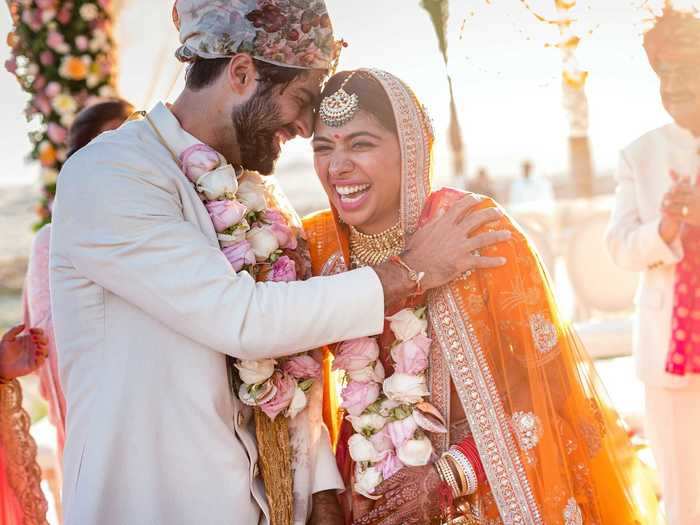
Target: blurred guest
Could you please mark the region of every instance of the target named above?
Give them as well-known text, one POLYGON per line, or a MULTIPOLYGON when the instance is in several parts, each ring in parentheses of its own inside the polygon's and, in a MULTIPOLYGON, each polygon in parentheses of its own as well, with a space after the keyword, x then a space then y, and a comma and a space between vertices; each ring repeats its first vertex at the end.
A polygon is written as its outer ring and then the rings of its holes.
POLYGON ((41 471, 36 462, 36 445, 29 433, 29 416, 23 409, 21 403, 22 399, 20 385, 15 379, 33 372, 43 363, 47 355, 47 341, 41 329, 29 329, 25 334, 25 327, 21 325, 10 329, 0 340, 0 521, 1 525, 46 524, 46 517, 47 506, 40 487, 41 471))
POLYGON ((482 167, 477 170, 476 177, 469 182, 467 189, 468 191, 490 197, 497 201, 496 191, 493 188, 491 179, 486 168, 482 167))
MULTIPOLYGON (((58 472, 62 461, 62 456, 65 439, 65 401, 59 379, 50 300, 48 267, 51 230, 49 223, 37 232, 33 244, 24 290, 24 319, 26 325, 42 328, 48 340, 48 359, 46 365, 39 370, 41 395, 49 402, 49 417, 57 432, 58 472)), ((84 109, 79 113, 69 131, 68 143, 70 156, 103 132, 115 129, 121 125, 133 111, 132 105, 123 100, 111 100, 95 104, 84 109)))
POLYGON ((554 203, 554 195, 551 182, 545 177, 538 176, 533 174, 533 166, 531 162, 526 160, 522 164, 522 168, 521 177, 515 180, 511 183, 509 195, 509 206, 514 207, 524 205, 531 205, 535 204, 547 208, 551 208, 554 203))
POLYGON ((659 78, 662 104, 674 122, 645 134, 623 150, 619 166, 616 202, 607 237, 610 252, 619 265, 629 270, 643 272, 637 301, 635 348, 638 373, 645 385, 648 434, 660 472, 668 520, 671 525, 697 525, 700 521, 700 380, 700 246, 700 191, 697 178, 700 168, 700 19, 667 7, 644 37, 644 45, 650 64, 659 78))

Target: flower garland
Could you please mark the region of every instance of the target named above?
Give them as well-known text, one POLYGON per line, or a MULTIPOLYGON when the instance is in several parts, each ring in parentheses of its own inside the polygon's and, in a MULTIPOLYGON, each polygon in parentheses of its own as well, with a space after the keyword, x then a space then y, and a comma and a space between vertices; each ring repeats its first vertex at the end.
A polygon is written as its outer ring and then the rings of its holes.
MULTIPOLYGON (((259 281, 292 281, 310 277, 310 257, 300 229, 292 226, 293 219, 280 208, 274 208, 278 200, 260 175, 251 171, 244 171, 239 177, 232 166, 214 149, 203 144, 197 144, 185 150, 179 157, 183 171, 195 187, 208 210, 222 250, 235 272, 246 271, 259 281)), ((238 394, 243 404, 259 407, 272 421, 281 413, 292 419, 307 406, 307 393, 315 380, 321 376, 321 365, 307 353, 283 359, 237 360, 235 364, 241 383, 238 394)))
POLYGON ((394 373, 385 379, 385 370, 379 358, 380 350, 377 338, 364 337, 340 343, 332 369, 344 371, 346 383, 342 391, 342 405, 355 432, 348 440, 349 453, 355 463, 354 489, 359 493, 371 498, 376 487, 383 481, 388 479, 405 466, 421 466, 429 463, 433 455, 433 446, 426 432, 441 433, 447 432, 444 420, 438 410, 423 398, 428 395, 426 372, 428 368, 431 340, 427 335, 426 308, 407 308, 388 318, 395 340, 391 346, 391 363, 394 373))
POLYGON ((14 25, 13 31, 7 35, 7 43, 11 49, 11 57, 5 64, 6 69, 16 77, 24 91, 32 95, 25 112, 29 121, 35 120, 35 130, 28 134, 33 147, 30 158, 40 161, 42 169, 43 196, 37 210, 39 217, 37 228, 50 221, 51 205, 55 192, 56 178, 66 157, 68 129, 79 111, 99 98, 109 98, 115 95, 116 72, 112 25, 111 0, 72 0, 68 1, 48 0, 9 0, 8 4, 14 25))

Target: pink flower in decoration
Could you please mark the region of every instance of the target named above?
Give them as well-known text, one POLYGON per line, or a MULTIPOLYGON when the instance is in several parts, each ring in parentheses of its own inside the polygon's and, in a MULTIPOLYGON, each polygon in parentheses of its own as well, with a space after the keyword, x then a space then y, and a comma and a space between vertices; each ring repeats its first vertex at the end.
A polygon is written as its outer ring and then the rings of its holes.
POLYGON ((62 34, 57 31, 53 30, 49 31, 46 42, 47 42, 48 47, 61 54, 65 54, 69 52, 69 49, 66 43, 62 34))
POLYGON ((394 446, 389 435, 386 426, 374 434, 369 438, 371 442, 377 451, 382 452, 394 449, 394 446))
POLYGON ((387 454, 382 461, 377 464, 376 468, 381 471, 384 481, 390 478, 405 466, 398 458, 393 451, 387 454))
POLYGON ((39 58, 40 63, 44 66, 49 66, 54 64, 55 62, 55 58, 54 54, 50 51, 48 50, 44 50, 46 51, 41 52, 39 58))
POLYGON ((415 375, 424 371, 428 366, 428 360, 430 352, 431 339, 419 333, 418 335, 394 347, 391 351, 392 357, 396 364, 395 369, 396 372, 415 375))
POLYGON ((204 144, 196 144, 186 149, 180 156, 181 165, 184 173, 192 182, 196 183, 199 178, 206 173, 214 170, 221 165, 221 160, 217 152, 212 148, 204 144))
POLYGON ((103 8, 105 10, 109 10, 111 7, 112 1, 110 0, 98 0, 98 2, 99 6, 103 8))
POLYGON ((43 89, 46 86, 47 82, 46 78, 43 75, 37 74, 32 85, 34 89, 38 91, 43 89))
POLYGON ((5 62, 5 66, 6 70, 12 74, 15 74, 17 70, 17 63, 15 58, 14 57, 9 59, 5 62))
POLYGON ((244 266, 255 264, 256 260, 255 255, 249 242, 244 240, 222 249, 222 251, 233 268, 236 273, 242 270, 244 266))
POLYGON ((87 50, 89 45, 89 41, 87 37, 84 35, 80 35, 75 38, 75 44, 78 50, 82 52, 86 51, 87 50))
POLYGON ((53 122, 48 123, 47 134, 50 140, 55 144, 60 145, 64 143, 67 137, 67 130, 63 127, 53 122))
POLYGON ((391 422, 386 427, 387 432, 395 448, 400 448, 407 441, 413 438, 415 432, 419 427, 412 416, 410 416, 401 420, 391 422))
POLYGON ((73 4, 70 2, 64 2, 62 7, 57 16, 57 20, 63 25, 67 25, 71 20, 73 8, 73 4))
POLYGON ((364 337, 343 342, 340 346, 338 352, 335 357, 333 365, 334 370, 358 371, 367 367, 379 358, 379 346, 374 338, 364 337))
POLYGON ((274 263, 273 263, 271 275, 269 280, 276 282, 288 282, 296 280, 296 265, 294 261, 287 256, 282 256, 274 263))
POLYGON ((352 416, 358 416, 370 405, 378 399, 380 392, 380 385, 374 382, 362 383, 352 381, 343 389, 342 396, 342 402, 341 407, 347 410, 352 416))
POLYGON ((221 233, 240 222, 244 217, 248 209, 240 202, 233 200, 209 201, 205 205, 213 222, 214 227, 217 233, 221 233))
POLYGON ((261 410, 269 417, 273 420, 282 412, 288 408, 294 396, 296 385, 295 379, 283 373, 276 372, 272 378, 273 383, 277 390, 275 395, 269 402, 260 405, 261 410))
POLYGON ((53 82, 49 82, 46 88, 45 93, 47 97, 52 98, 56 97, 62 91, 62 87, 61 86, 58 82, 52 81, 53 82))
POLYGON ((41 9, 50 9, 55 7, 55 0, 36 0, 36 2, 37 6, 41 9))
POLYGON ((315 379, 320 377, 321 373, 321 366, 314 358, 309 355, 300 355, 287 360, 283 364, 282 368, 285 373, 299 380, 306 379, 315 379))
POLYGON ((41 16, 41 12, 38 10, 25 9, 22 13, 22 21, 27 25, 34 31, 41 29, 42 21, 41 16))
POLYGON ((43 95, 37 95, 33 102, 35 106, 43 115, 47 116, 52 113, 52 108, 50 103, 47 97, 43 95))
POLYGON ((270 228, 278 240, 280 248, 293 250, 297 248, 297 238, 293 231, 289 226, 283 214, 276 210, 267 209, 263 215, 263 220, 267 223, 271 225, 270 228))

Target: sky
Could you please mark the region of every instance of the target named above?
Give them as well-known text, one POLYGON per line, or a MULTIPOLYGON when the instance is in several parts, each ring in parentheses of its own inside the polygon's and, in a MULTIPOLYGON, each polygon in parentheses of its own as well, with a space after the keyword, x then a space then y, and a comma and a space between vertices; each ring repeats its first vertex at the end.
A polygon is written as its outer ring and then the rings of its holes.
MULTIPOLYGON (((557 41, 556 29, 540 22, 525 8, 525 0, 452 0, 448 35, 450 60, 449 69, 453 79, 467 155, 468 171, 473 173, 478 166, 485 166, 495 176, 516 174, 522 158, 531 159, 542 174, 558 174, 567 171, 567 120, 561 104, 560 51, 547 45, 557 41)), ((644 0, 578 0, 577 15, 585 34, 578 53, 579 62, 590 73, 587 89, 590 112, 590 129, 595 169, 607 173, 615 167, 619 150, 638 136, 669 121, 660 104, 657 81, 647 62, 640 42, 646 13, 640 6, 644 0)), ((445 67, 437 48, 437 41, 427 13, 419 8, 419 0, 326 0, 337 35, 350 43, 342 56, 340 68, 374 67, 391 71, 409 84, 430 111, 438 134, 438 169, 447 170, 445 138, 449 112, 445 67)), ((120 89, 123 96, 145 110, 161 99, 172 100, 182 85, 182 71, 172 54, 178 43, 170 14, 172 0, 123 0, 125 5, 117 30, 120 52, 120 89)), ((39 168, 24 161, 29 148, 23 111, 26 98, 11 75, 0 69, 0 151, 5 169, 0 170, 0 185, 33 180, 39 168)), ((286 145, 280 167, 311 159, 309 142, 298 139, 286 145)), ((533 9, 546 16, 552 15, 554 0, 529 0, 533 9)), ((10 17, 4 6, 0 7, 0 36, 10 31, 10 17)), ((4 44, 0 45, 0 65, 7 59, 10 51, 4 44)))

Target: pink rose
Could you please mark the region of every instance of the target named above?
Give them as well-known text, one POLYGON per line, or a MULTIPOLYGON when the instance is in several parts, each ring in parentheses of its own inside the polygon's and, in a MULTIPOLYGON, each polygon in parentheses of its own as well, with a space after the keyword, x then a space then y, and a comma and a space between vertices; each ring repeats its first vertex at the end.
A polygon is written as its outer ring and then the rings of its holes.
POLYGON ((65 142, 67 135, 67 130, 63 127, 53 122, 48 123, 47 134, 50 140, 55 144, 61 145, 65 142))
POLYGON ((287 221, 284 216, 279 210, 268 209, 263 212, 262 218, 266 223, 271 224, 276 224, 274 223, 286 225, 287 221))
POLYGON ((105 10, 109 10, 111 6, 112 1, 110 0, 98 0, 98 4, 105 10))
POLYGON ((383 460, 376 465, 376 468, 380 470, 382 474, 384 481, 390 478, 405 466, 393 451, 385 456, 383 460))
POLYGON ((44 51, 39 54, 39 60, 42 65, 45 66, 49 66, 54 64, 55 63, 55 59, 54 55, 51 51, 47 50, 44 51))
POLYGON ((61 85, 57 82, 55 81, 51 81, 53 82, 49 82, 46 88, 45 93, 47 97, 52 98, 56 97, 57 95, 61 93, 62 89, 61 85))
POLYGON ((387 432, 395 448, 400 448, 407 441, 413 438, 418 426, 413 417, 410 416, 401 420, 391 422, 386 427, 387 432))
POLYGON ((37 6, 41 9, 49 9, 54 7, 55 1, 56 0, 36 0, 36 2, 37 6))
POLYGON ((183 172, 194 184, 203 175, 208 172, 215 170, 222 163, 218 153, 212 148, 204 144, 194 144, 181 153, 180 158, 183 172))
POLYGON ((46 42, 48 46, 55 51, 62 53, 67 53, 70 49, 66 50, 66 44, 63 35, 57 31, 53 30, 49 31, 46 42))
POLYGON ((288 408, 291 403, 295 393, 296 386, 296 382, 292 377, 282 373, 276 372, 272 378, 273 383, 277 390, 275 396, 269 401, 259 406, 272 421, 282 412, 288 408))
POLYGON ((75 38, 75 44, 77 49, 82 52, 83 51, 87 50, 88 46, 89 46, 89 42, 88 38, 84 35, 80 35, 75 38))
POLYGON ((244 266, 255 264, 256 260, 255 255, 250 244, 244 240, 222 249, 222 251, 233 268, 236 273, 242 270, 244 266))
POLYGON ((288 282, 297 280, 296 271, 296 265, 294 261, 287 256, 282 256, 273 264, 271 273, 268 280, 276 282, 288 282))
POLYGON ((45 116, 49 115, 52 111, 51 105, 49 101, 45 96, 41 95, 37 95, 34 99, 34 104, 37 109, 45 116))
POLYGON ((213 222, 214 227, 217 233, 221 233, 240 222, 244 217, 248 209, 239 202, 234 200, 209 201, 205 205, 213 222))
POLYGON ((47 82, 46 78, 43 75, 37 74, 32 85, 33 88, 38 91, 42 89, 46 86, 47 82))
POLYGON ((64 3, 63 7, 62 7, 57 16, 57 20, 63 25, 67 25, 71 21, 73 5, 72 3, 64 3))
POLYGON ((333 370, 359 371, 365 368, 378 359, 379 355, 379 348, 375 338, 365 337, 346 341, 341 344, 338 352, 334 359, 333 370))
POLYGON ((300 355, 287 360, 283 364, 282 368, 285 373, 298 380, 311 379, 315 379, 321 377, 321 365, 312 357, 308 355, 300 355))
POLYGON ((341 407, 347 410, 352 416, 360 416, 364 410, 378 399, 380 392, 380 388, 379 384, 371 382, 367 383, 361 383, 352 381, 342 390, 342 400, 341 407))
POLYGON ((5 62, 5 67, 8 72, 12 74, 15 74, 17 70, 17 63, 15 58, 14 57, 9 59, 5 62))
POLYGON ((389 435, 386 426, 374 434, 369 438, 371 442, 377 451, 382 452, 393 450, 394 446, 389 435))
POLYGON ((280 248, 284 249, 295 250, 297 247, 297 238, 292 229, 285 224, 274 223, 269 226, 271 230, 277 238, 280 248))
POLYGON ((430 351, 431 339, 421 334, 419 334, 414 337, 394 347, 391 351, 392 357, 396 364, 395 369, 396 372, 415 375, 424 371, 428 366, 428 362, 430 351))

